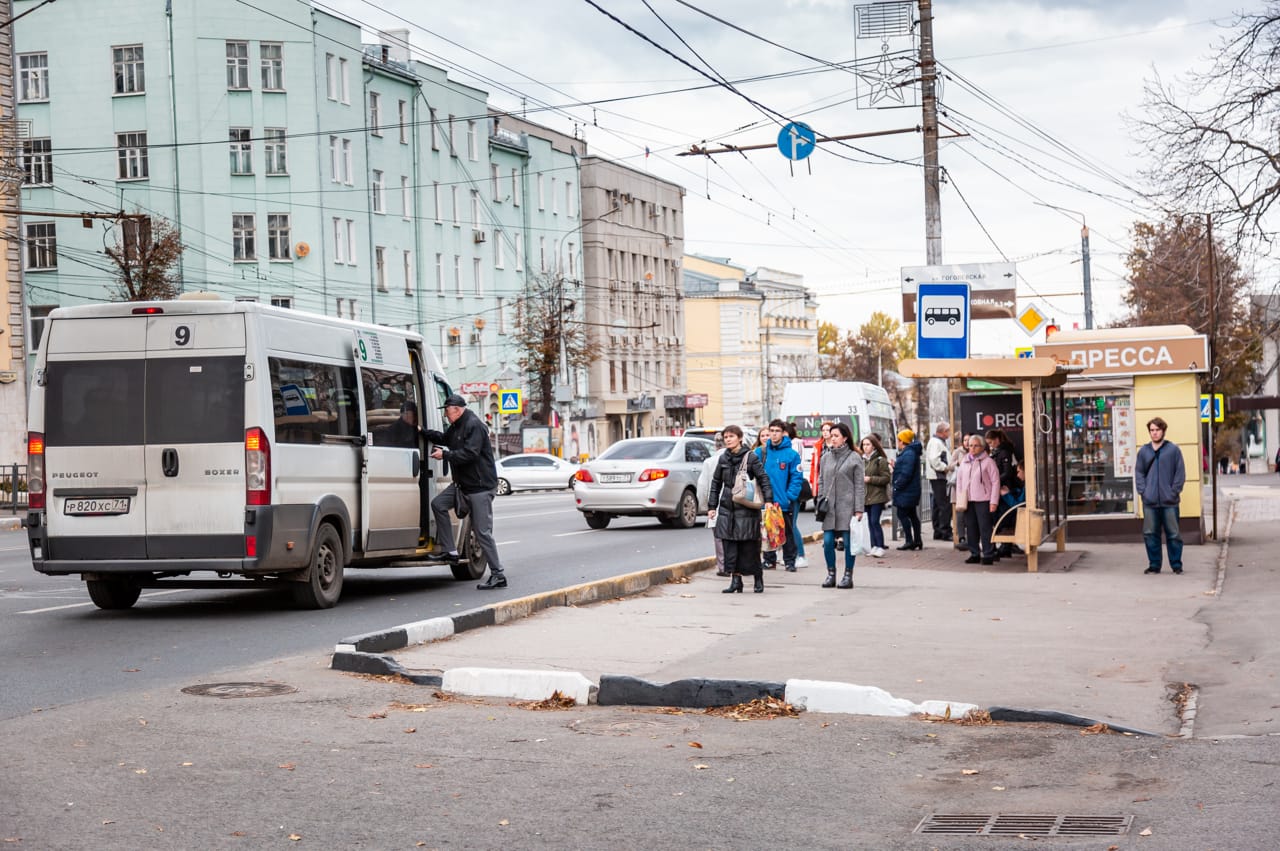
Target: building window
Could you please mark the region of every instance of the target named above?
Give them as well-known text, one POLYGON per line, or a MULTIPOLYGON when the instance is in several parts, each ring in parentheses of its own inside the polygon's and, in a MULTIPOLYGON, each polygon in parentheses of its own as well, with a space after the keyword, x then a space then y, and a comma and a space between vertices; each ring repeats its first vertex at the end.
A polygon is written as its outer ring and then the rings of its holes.
POLYGON ((413 280, 412 251, 403 249, 402 256, 404 291, 406 295, 412 295, 413 291, 413 280))
POLYGON ((505 235, 503 230, 499 229, 495 229, 493 243, 495 268, 502 269, 505 267, 504 246, 503 244, 505 235))
POLYGON ((458 298, 462 298, 464 294, 463 289, 461 269, 461 255, 454 255, 453 260, 453 272, 455 292, 458 298))
POLYGON ((384 172, 380 170, 372 170, 372 200, 373 212, 381 214, 385 212, 385 187, 384 172))
POLYGON ((249 46, 247 41, 226 41, 227 88, 234 90, 244 90, 249 88, 249 46))
POLYGON ((286 213, 270 213, 268 219, 269 259, 273 261, 287 261, 291 259, 290 245, 291 239, 291 228, 290 215, 286 213))
POLYGON ((565 213, 568 218, 574 216, 574 207, 573 184, 569 182, 565 182, 564 186, 565 190, 565 213))
POLYGON ((152 244, 152 227, 151 218, 147 216, 132 216, 122 221, 122 239, 125 256, 136 262, 140 262, 145 253, 152 244))
POLYGON ((451 187, 452 207, 452 223, 454 227, 460 227, 460 212, 459 189, 456 185, 451 187))
POLYGON ((345 104, 350 104, 349 85, 349 64, 347 59, 343 58, 339 58, 337 62, 338 66, 338 90, 339 100, 345 104))
POLYGON ((116 133, 117 144, 118 180, 132 180, 145 179, 149 176, 148 161, 147 136, 146 132, 116 133))
POLYGON ((445 291, 445 278, 444 257, 443 253, 435 253, 435 275, 438 294, 443 295, 445 291))
POLYGON ((511 169, 511 192, 512 202, 514 206, 520 206, 521 201, 519 177, 518 169, 511 169))
POLYGON ((482 263, 481 258, 473 258, 472 264, 473 266, 473 277, 474 291, 476 295, 483 295, 483 280, 482 263))
POLYGON ((47 52, 19 54, 19 100, 23 102, 44 101, 49 99, 49 77, 47 52))
POLYGON ((553 176, 551 179, 551 193, 552 211, 553 215, 558 214, 558 202, 556 194, 556 180, 553 176))
POLYGON ((505 335, 507 332, 506 299, 502 297, 498 297, 496 301, 497 303, 498 335, 505 335))
POLYGON ((548 268, 547 263, 547 252, 546 237, 539 236, 539 246, 540 262, 539 267, 541 272, 547 272, 548 268))
POLYGON ((447 122, 447 142, 450 155, 456 157, 457 155, 457 150, 455 130, 455 116, 449 114, 447 122))
POLYGON ((28 308, 29 322, 29 331, 27 337, 28 351, 33 354, 37 353, 39 348, 46 325, 48 316, 58 305, 32 305, 28 308))
POLYGON ((387 292, 388 290, 386 278, 385 259, 385 247, 381 246, 375 246, 374 250, 375 272, 375 280, 378 291, 387 292))
POLYGON ((114 77, 114 92, 118 95, 143 93, 145 89, 143 45, 129 45, 112 48, 114 77))
POLYGON ((568 277, 572 279, 576 274, 575 254, 574 249, 574 243, 569 242, 567 246, 567 269, 568 277))
POLYGON ((491 164, 490 172, 491 186, 491 192, 492 200, 496 203, 501 203, 500 190, 500 166, 497 164, 491 164))
POLYGON ((434 216, 435 221, 438 225, 443 222, 442 209, 442 202, 441 187, 439 182, 433 182, 434 216))
POLYGON ((232 175, 252 175, 252 155, 251 130, 247 128, 230 128, 229 132, 230 146, 230 170, 232 175))
POLYGON ((233 260, 238 261, 251 261, 256 259, 256 235, 255 216, 251 214, 233 214, 232 218, 233 234, 233 260))
POLYGON ((412 219, 412 194, 411 187, 408 176, 401 176, 400 182, 401 188, 403 219, 408 220, 412 219))
POLYGON ((536 176, 537 198, 538 208, 540 211, 545 209, 545 191, 544 176, 540 173, 536 176))
POLYGON ((347 264, 353 266, 357 264, 356 247, 357 242, 356 235, 356 222, 351 219, 345 219, 346 233, 346 250, 347 264))
POLYGON ((481 215, 479 194, 478 190, 472 189, 470 193, 471 222, 474 229, 480 228, 480 221, 481 215))
POLYGON ((57 269, 56 223, 51 222, 36 222, 25 224, 26 268, 31 271, 57 269))
POLYGON ((468 156, 471 161, 479 161, 479 151, 477 127, 477 122, 469 119, 467 127, 467 134, 466 138, 467 142, 468 156))
POLYGON ((23 183, 30 186, 51 185, 53 181, 51 143, 51 138, 39 138, 25 139, 22 143, 22 166, 24 175, 23 183))
POLYGON ((432 150, 439 150, 439 131, 437 115, 437 111, 433 108, 429 108, 429 116, 431 143, 432 150))
POLYGON ((408 144, 408 105, 406 100, 398 100, 398 116, 399 142, 402 144, 408 144))
POLYGON ((281 43, 269 42, 261 42, 260 47, 261 77, 263 91, 283 91, 283 48, 281 43))
POLYGON ((338 96, 337 57, 332 54, 326 54, 326 93, 329 100, 336 101, 338 96))
POLYGON ((271 306, 281 308, 291 309, 293 306, 293 298, 290 296, 272 296, 270 299, 271 306))
POLYGON ((359 320, 360 316, 360 311, 358 299, 337 297, 336 301, 337 307, 337 316, 340 318, 345 318, 353 320, 359 320))
POLYGON ((514 245, 513 252, 515 256, 515 268, 518 272, 524 270, 524 241, 522 232, 517 231, 514 236, 514 245))
POLYGON ((369 92, 369 121, 370 133, 375 136, 382 136, 380 120, 381 109, 380 104, 381 98, 379 93, 373 92, 369 92))
POLYGON ((286 142, 287 132, 282 128, 265 128, 264 133, 264 153, 266 164, 266 174, 271 175, 287 175, 286 142))

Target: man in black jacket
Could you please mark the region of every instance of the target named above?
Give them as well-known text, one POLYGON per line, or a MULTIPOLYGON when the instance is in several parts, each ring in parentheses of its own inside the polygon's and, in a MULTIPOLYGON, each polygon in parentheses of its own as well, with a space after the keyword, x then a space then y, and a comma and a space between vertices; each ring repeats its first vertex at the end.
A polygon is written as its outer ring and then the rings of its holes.
POLYGON ((454 538, 449 512, 457 507, 459 490, 469 503, 472 528, 489 567, 489 578, 476 587, 482 590, 505 588, 508 583, 502 568, 493 535, 493 502, 496 492, 497 478, 493 452, 486 427, 475 413, 469 410, 462 396, 453 394, 446 399, 443 406, 445 417, 450 424, 444 432, 425 430, 426 437, 434 446, 430 454, 433 459, 448 461, 454 482, 431 501, 440 549, 428 555, 428 559, 456 563, 460 558, 454 538))

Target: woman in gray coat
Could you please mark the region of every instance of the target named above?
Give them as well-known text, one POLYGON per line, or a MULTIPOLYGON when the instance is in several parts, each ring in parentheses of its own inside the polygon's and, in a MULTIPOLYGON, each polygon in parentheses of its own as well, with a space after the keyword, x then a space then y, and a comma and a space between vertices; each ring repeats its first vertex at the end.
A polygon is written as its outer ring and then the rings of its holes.
POLYGON ((754 481, 758 496, 766 504, 773 501, 771 484, 760 457, 745 446, 741 427, 729 424, 722 432, 725 449, 715 466, 708 498, 708 523, 714 523, 714 536, 724 543, 724 567, 731 575, 731 583, 722 593, 742 593, 743 587, 742 574, 754 576, 754 593, 762 593, 764 589, 760 551, 761 547, 761 510, 733 503, 732 494, 739 469, 745 465, 748 478, 754 481))
POLYGON ((832 427, 829 443, 820 460, 818 493, 827 498, 828 512, 822 523, 824 532, 823 547, 827 568, 827 576, 821 585, 825 588, 851 589, 855 557, 850 540, 850 529, 854 519, 860 520, 864 511, 866 488, 863 458, 853 447, 851 430, 846 423, 836 422, 832 427), (845 560, 845 570, 840 582, 836 583, 835 543, 837 534, 843 537, 845 560))

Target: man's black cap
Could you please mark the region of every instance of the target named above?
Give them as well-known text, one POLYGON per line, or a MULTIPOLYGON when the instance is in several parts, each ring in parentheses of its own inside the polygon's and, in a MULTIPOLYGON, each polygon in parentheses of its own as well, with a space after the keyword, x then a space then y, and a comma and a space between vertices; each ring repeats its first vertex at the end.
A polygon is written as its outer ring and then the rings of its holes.
POLYGON ((441 407, 461 407, 465 408, 467 404, 463 397, 457 394, 450 394, 445 400, 441 407))

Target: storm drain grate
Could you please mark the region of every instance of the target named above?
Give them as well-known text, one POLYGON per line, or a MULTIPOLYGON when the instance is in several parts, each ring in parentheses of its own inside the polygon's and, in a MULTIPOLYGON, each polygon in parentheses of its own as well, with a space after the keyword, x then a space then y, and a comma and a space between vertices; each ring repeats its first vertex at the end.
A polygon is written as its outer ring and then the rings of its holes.
POLYGON ((1000 836, 1115 836, 1126 834, 1131 827, 1133 816, 1107 815, 1002 814, 940 814, 927 815, 913 832, 921 834, 983 835, 1000 836))
POLYGON ((232 682, 234 683, 222 683, 202 684, 190 686, 180 689, 183 693, 195 696, 205 696, 225 699, 232 698, 247 698, 277 696, 294 693, 298 690, 295 687, 281 683, 232 682))

